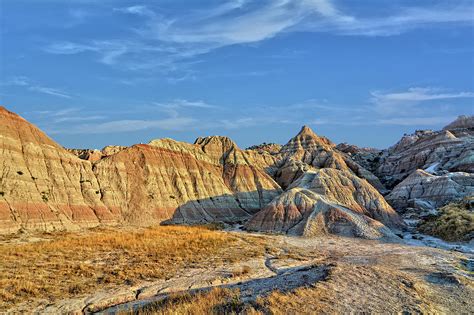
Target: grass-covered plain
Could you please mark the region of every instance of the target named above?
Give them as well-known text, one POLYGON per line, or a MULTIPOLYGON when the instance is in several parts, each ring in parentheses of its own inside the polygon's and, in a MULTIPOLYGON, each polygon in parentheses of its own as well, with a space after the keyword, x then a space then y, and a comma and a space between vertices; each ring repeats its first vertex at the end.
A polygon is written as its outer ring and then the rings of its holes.
POLYGON ((94 292, 102 288, 127 285, 132 285, 138 281, 145 281, 171 278, 180 270, 204 264, 211 266, 226 262, 238 261, 259 255, 263 252, 263 242, 257 238, 248 237, 244 243, 238 236, 204 227, 162 226, 139 230, 119 230, 105 229, 84 233, 69 233, 50 235, 41 235, 40 241, 23 243, 5 239, 0 245, 0 310, 5 310, 22 302, 28 302, 37 299, 45 299, 52 302, 58 299, 78 296, 94 292))

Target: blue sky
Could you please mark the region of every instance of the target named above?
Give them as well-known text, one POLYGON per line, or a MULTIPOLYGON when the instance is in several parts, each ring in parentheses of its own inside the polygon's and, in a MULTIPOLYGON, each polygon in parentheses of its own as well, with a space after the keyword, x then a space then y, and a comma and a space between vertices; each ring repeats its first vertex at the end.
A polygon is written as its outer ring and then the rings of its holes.
POLYGON ((129 145, 164 137, 191 142, 198 136, 219 134, 229 136, 242 147, 263 142, 285 143, 304 123, 336 142, 348 142, 363 146, 389 147, 404 134, 419 129, 439 129, 460 114, 474 114, 474 1, 320 0, 220 0, 161 0, 125 1, 100 0, 1 0, 1 37, 0 102, 37 125, 65 147, 100 148, 109 144, 129 145))

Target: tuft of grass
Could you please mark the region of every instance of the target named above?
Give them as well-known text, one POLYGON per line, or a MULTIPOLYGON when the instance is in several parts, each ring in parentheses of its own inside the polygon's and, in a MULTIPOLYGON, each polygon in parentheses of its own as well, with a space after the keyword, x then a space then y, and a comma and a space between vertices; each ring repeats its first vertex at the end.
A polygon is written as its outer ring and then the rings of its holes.
POLYGON ((169 226, 162 226, 134 231, 116 230, 101 230, 91 231, 86 234, 72 233, 64 233, 57 235, 44 235, 52 238, 32 243, 0 243, 0 312, 23 302, 30 302, 44 298, 50 302, 60 299, 91 293, 103 288, 129 285, 137 282, 171 278, 180 270, 204 264, 209 267, 216 266, 227 261, 238 261, 263 254, 263 240, 249 237, 244 240, 232 234, 219 231, 213 231, 203 227, 169 226))
POLYGON ((251 271, 251 267, 247 265, 244 265, 239 268, 232 271, 232 277, 240 277, 249 274, 251 271))
POLYGON ((202 292, 195 294, 186 293, 174 294, 164 300, 146 305, 138 311, 138 314, 169 314, 192 315, 219 314, 249 314, 251 309, 252 308, 243 303, 240 297, 240 292, 237 290, 218 288, 214 288, 207 292, 202 292))
POLYGON ((441 238, 447 241, 469 241, 474 235, 474 212, 468 209, 468 202, 458 202, 456 203, 451 203, 443 207, 438 210, 438 215, 427 218, 418 226, 421 232, 441 238))

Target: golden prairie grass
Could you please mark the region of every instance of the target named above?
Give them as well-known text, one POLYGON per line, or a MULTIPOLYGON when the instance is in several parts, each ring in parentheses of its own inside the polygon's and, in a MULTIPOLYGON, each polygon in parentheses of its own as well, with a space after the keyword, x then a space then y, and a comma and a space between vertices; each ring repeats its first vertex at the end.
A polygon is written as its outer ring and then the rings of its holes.
POLYGON ((222 314, 237 314, 242 313, 244 305, 241 301, 239 291, 235 290, 218 288, 215 288, 207 292, 203 292, 195 294, 183 293, 185 294, 174 294, 164 300, 147 305, 137 312, 138 314, 189 315, 222 314))
POLYGON ((438 215, 430 217, 421 223, 419 227, 422 232, 428 234, 439 237, 447 241, 468 241, 474 234, 474 212, 469 210, 465 202, 460 202, 458 203, 451 203, 443 207, 438 210, 438 215))
POLYGON ((238 261, 244 258, 254 257, 264 252, 264 245, 261 239, 249 237, 244 240, 234 235, 201 227, 167 226, 132 231, 116 230, 102 230, 90 232, 86 234, 63 234, 50 240, 22 244, 12 243, 0 244, 0 310, 5 310, 19 303, 43 299, 51 303, 60 298, 72 297, 96 291, 101 288, 128 285, 132 285, 140 281, 172 278, 178 270, 200 266, 205 262, 205 266, 211 266, 230 261, 238 261))

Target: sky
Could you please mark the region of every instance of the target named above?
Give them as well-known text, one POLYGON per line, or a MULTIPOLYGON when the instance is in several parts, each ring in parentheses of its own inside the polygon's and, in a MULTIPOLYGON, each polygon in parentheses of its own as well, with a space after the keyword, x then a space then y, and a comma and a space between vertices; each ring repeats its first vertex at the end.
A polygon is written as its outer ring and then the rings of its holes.
POLYGON ((362 146, 385 148, 393 144, 404 134, 420 129, 439 129, 462 114, 474 115, 474 0, 436 0, 272 0, 144 0, 140 1, 110 0, 0 0, 0 104, 29 120, 67 148, 101 148, 106 145, 130 145, 167 137, 192 143, 197 136, 218 135, 230 136, 241 148, 264 142, 286 143, 304 124, 336 143, 346 142, 362 146))

